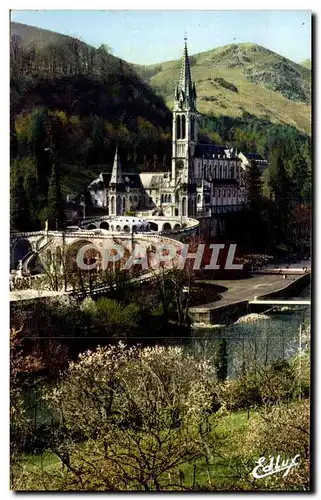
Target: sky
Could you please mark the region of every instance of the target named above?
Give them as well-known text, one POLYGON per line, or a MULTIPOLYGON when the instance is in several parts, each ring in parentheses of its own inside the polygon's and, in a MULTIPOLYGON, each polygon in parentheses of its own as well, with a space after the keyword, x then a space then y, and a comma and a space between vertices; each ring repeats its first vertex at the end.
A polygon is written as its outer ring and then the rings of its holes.
POLYGON ((296 62, 311 58, 311 12, 307 10, 270 10, 221 11, 217 10, 145 11, 62 10, 12 10, 11 20, 76 37, 96 47, 103 43, 110 46, 114 55, 132 63, 143 64, 151 64, 181 58, 185 34, 187 34, 189 53, 194 54, 232 43, 250 42, 259 44, 296 62))

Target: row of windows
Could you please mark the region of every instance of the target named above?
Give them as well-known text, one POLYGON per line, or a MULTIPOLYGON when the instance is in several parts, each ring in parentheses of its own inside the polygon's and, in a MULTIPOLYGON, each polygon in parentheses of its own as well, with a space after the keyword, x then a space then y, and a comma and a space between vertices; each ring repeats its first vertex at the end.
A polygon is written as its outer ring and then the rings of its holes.
POLYGON ((202 169, 202 164, 195 164, 195 176, 198 178, 211 178, 209 177, 216 178, 226 178, 230 179, 235 178, 236 174, 236 169, 234 165, 208 165, 204 164, 203 176, 202 169))
POLYGON ((223 206, 215 206, 211 207, 212 213, 212 214, 219 213, 234 212, 239 211, 242 207, 242 205, 227 205, 223 206))
MULTIPOLYGON (((228 198, 231 197, 236 197, 237 195, 237 189, 233 189, 233 188, 231 189, 219 189, 215 192, 215 196, 216 198, 225 197, 227 196, 228 198)), ((202 200, 202 198, 200 194, 198 194, 197 199, 197 203, 200 204, 202 200)), ((205 201, 206 203, 206 200, 205 201)))
POLYGON ((162 193, 161 198, 161 203, 171 203, 172 201, 172 199, 171 194, 166 195, 168 194, 163 195, 162 193))
MULTIPOLYGON (((134 201, 136 204, 138 200, 138 197, 135 195, 134 197, 130 196, 129 197, 129 202, 132 203, 134 201)), ((108 206, 109 203, 109 199, 108 196, 106 200, 108 206)), ((113 202, 114 198, 115 197, 111 197, 112 202, 113 202)), ((125 203, 125 198, 123 198, 123 203, 125 203)), ((120 197, 118 197, 117 200, 120 200, 120 197)))
POLYGON ((237 196, 237 189, 227 189, 221 188, 223 189, 218 189, 216 192, 216 197, 226 197, 224 196, 231 197, 231 196, 233 197, 237 196))

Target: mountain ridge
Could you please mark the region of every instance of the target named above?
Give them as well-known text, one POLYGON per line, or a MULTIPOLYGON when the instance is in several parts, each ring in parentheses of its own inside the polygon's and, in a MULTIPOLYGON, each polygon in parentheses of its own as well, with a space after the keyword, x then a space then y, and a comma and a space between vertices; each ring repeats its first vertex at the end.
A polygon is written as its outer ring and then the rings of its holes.
MULTIPOLYGON (((192 76, 195 83, 198 96, 198 105, 200 113, 218 116, 228 115, 239 118, 245 112, 264 118, 268 118, 272 122, 289 124, 306 133, 310 133, 311 111, 310 103, 311 97, 311 71, 297 63, 256 44, 250 43, 231 44, 196 54, 190 56, 192 76)), ((137 73, 149 83, 165 100, 168 106, 172 102, 174 89, 178 78, 180 67, 180 60, 172 60, 162 64, 143 66, 134 66, 137 73)))
MULTIPOLYGON (((311 124, 311 70, 259 45, 250 42, 241 44, 230 44, 203 52, 192 54, 190 58, 193 80, 195 81, 198 98, 198 110, 204 115, 240 117, 246 113, 277 123, 290 125, 305 133, 310 134, 311 124)), ((175 60, 149 65, 139 65, 129 63, 108 53, 111 62, 122 62, 126 68, 131 69, 153 89, 155 93, 164 98, 168 108, 172 109, 174 88, 179 76, 181 61, 175 60)), ((63 40, 71 42, 75 40, 85 47, 94 48, 79 39, 40 28, 13 22, 11 26, 11 33, 20 37, 25 45, 40 47, 63 40)))

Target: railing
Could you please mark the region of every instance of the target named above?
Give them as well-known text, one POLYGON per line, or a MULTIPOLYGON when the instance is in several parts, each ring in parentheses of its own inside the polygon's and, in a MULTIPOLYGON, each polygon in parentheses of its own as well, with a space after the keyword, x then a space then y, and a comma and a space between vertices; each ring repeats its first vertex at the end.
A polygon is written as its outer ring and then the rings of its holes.
MULTIPOLYGON (((197 220, 187 216, 159 216, 145 215, 137 216, 137 218, 145 219, 147 223, 150 219, 150 221, 160 221, 164 223, 169 222, 186 223, 186 228, 182 228, 176 231, 186 231, 186 230, 198 227, 199 223, 197 220)), ((120 217, 126 217, 126 215, 122 215, 118 216, 104 216, 92 217, 82 220, 79 224, 80 227, 91 223, 103 221, 108 221, 112 222, 116 220, 120 217)), ((127 217, 132 217, 131 215, 127 217)))

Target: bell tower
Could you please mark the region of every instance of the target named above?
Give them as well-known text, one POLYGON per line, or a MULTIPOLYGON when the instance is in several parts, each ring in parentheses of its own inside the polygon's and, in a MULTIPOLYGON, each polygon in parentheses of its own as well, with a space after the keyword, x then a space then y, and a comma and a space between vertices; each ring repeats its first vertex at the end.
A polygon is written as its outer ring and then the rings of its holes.
POLYGON ((174 96, 173 120, 172 135, 172 179, 173 185, 176 185, 179 178, 183 181, 187 183, 191 180, 189 175, 193 175, 191 166, 194 153, 198 138, 198 114, 196 108, 196 97, 195 83, 192 82, 190 64, 187 47, 187 38, 185 37, 185 41, 179 82, 176 86, 174 96))

